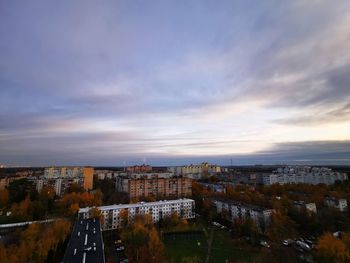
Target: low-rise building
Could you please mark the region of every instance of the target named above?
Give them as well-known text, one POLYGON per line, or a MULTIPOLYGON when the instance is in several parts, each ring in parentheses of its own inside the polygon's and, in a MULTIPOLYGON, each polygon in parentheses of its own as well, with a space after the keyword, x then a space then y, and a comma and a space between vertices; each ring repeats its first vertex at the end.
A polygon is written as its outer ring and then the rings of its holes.
POLYGON ((228 201, 214 200, 214 206, 216 207, 217 213, 221 214, 225 218, 230 221, 234 221, 236 219, 240 219, 245 220, 243 219, 251 218, 258 226, 269 225, 270 223, 272 214, 274 210, 258 206, 243 203, 234 201, 228 201))
POLYGON ((346 211, 347 209, 347 200, 345 199, 338 199, 334 197, 332 197, 326 196, 324 200, 325 205, 338 209, 340 211, 346 211))
MULTIPOLYGON (((191 199, 178 199, 176 200, 172 200, 152 202, 143 202, 132 204, 125 204, 105 206, 97 207, 100 211, 103 218, 103 222, 102 229, 105 230, 116 229, 121 228, 123 224, 123 219, 122 214, 124 211, 127 215, 129 222, 132 222, 133 218, 137 215, 150 215, 154 223, 165 217, 170 216, 175 213, 179 216, 184 219, 188 219, 195 218, 195 201, 191 199)), ((86 208, 81 208, 79 211, 79 218, 86 219, 91 216, 90 209, 92 209, 88 207, 86 208)))
POLYGON ((167 178, 163 178, 157 175, 153 176, 149 176, 134 178, 126 178, 118 177, 116 180, 116 189, 119 191, 128 193, 130 200, 135 200, 140 198, 151 197, 157 198, 168 197, 187 197, 192 195, 192 180, 188 178, 177 177, 167 178))
POLYGON ((317 212, 317 208, 315 203, 306 203, 303 201, 294 201, 293 203, 295 208, 297 208, 299 210, 305 209, 308 212, 306 213, 313 214, 311 213, 316 214, 317 212))

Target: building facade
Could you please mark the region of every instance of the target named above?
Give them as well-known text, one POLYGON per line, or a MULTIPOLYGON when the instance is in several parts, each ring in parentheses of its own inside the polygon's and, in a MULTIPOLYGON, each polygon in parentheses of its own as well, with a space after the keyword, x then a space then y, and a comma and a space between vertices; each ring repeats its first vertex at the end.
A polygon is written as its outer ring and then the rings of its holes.
POLYGON ((243 220, 249 218, 253 220, 258 226, 269 225, 273 211, 273 209, 268 209, 263 207, 246 204, 240 202, 230 201, 226 201, 214 200, 214 206, 216 207, 217 213, 221 214, 224 218, 230 221, 234 221, 236 219, 241 219, 243 220))
POLYGON ((346 211, 347 209, 347 200, 345 199, 339 199, 332 197, 326 197, 324 201, 325 205, 338 209, 340 211, 346 211))
POLYGON ((305 209, 305 211, 309 214, 316 214, 317 212, 317 208, 315 203, 306 203, 303 201, 294 201, 293 203, 294 207, 298 209, 299 210, 305 209))
POLYGON ((35 177, 30 177, 29 180, 33 181, 36 186, 37 191, 39 192, 46 186, 52 187, 57 195, 61 195, 65 193, 67 188, 68 188, 73 184, 77 184, 82 187, 86 190, 93 190, 93 179, 94 169, 91 167, 48 167, 50 168, 45 168, 44 175, 35 177))
MULTIPOLYGON (((127 214, 128 222, 132 222, 136 215, 150 215, 154 223, 159 222, 160 219, 170 216, 175 213, 179 216, 184 219, 188 219, 195 218, 195 201, 191 199, 176 199, 178 200, 173 200, 153 202, 143 202, 132 204, 125 204, 105 206, 98 207, 101 213, 103 220, 102 229, 105 230, 117 229, 123 227, 123 222, 122 213, 124 212, 127 214)), ((88 208, 81 208, 79 211, 79 218, 86 219, 91 217, 90 210, 92 208, 86 207, 88 208)))
POLYGON ((152 166, 148 165, 144 165, 146 164, 138 166, 137 165, 135 166, 131 166, 126 168, 127 173, 128 172, 135 173, 145 173, 152 172, 152 166))
POLYGON ((126 178, 118 177, 116 180, 116 189, 119 191, 128 193, 130 200, 137 200, 138 198, 153 197, 157 198, 166 197, 186 197, 192 195, 192 180, 188 178, 177 177, 167 178, 160 177, 157 175, 152 177, 146 176, 147 177, 130 178, 126 178))
POLYGON ((221 167, 217 165, 213 165, 206 162, 203 162, 202 164, 196 165, 191 164, 191 165, 179 167, 170 167, 169 170, 176 175, 181 175, 194 179, 201 179, 202 177, 215 175, 221 173, 221 167))
POLYGON ((282 184, 280 185, 287 184, 294 184, 301 183, 317 185, 318 184, 324 184, 329 185, 333 184, 337 181, 343 181, 348 179, 347 174, 343 173, 336 172, 329 168, 322 167, 322 168, 317 167, 301 166, 290 166, 283 168, 279 168, 271 174, 267 174, 263 176, 263 185, 282 184))

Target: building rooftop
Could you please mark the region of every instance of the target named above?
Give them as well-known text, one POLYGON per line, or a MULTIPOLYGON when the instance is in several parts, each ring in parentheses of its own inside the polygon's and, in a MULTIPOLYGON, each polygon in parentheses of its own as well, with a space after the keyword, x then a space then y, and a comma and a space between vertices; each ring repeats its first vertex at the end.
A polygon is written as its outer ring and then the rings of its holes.
POLYGON ((100 228, 100 223, 98 219, 84 219, 82 220, 77 220, 75 224, 64 256, 63 263, 72 263, 76 262, 83 263, 105 263, 104 252, 102 240, 102 236, 100 228))
POLYGON ((269 208, 261 206, 249 204, 237 201, 231 200, 227 200, 217 199, 213 201, 215 202, 219 202, 228 204, 238 206, 244 207, 257 211, 262 212, 268 210, 274 210, 271 208, 269 208))
MULTIPOLYGON (((108 210, 121 209, 125 208, 125 209, 129 208, 142 207, 153 206, 157 205, 172 204, 182 202, 191 202, 195 200, 185 198, 184 199, 168 200, 153 202, 143 202, 131 204, 122 204, 116 205, 102 206, 98 207, 100 211, 108 210)), ((90 209, 90 207, 86 207, 84 208, 80 208, 79 213, 85 213, 89 211, 90 209)))

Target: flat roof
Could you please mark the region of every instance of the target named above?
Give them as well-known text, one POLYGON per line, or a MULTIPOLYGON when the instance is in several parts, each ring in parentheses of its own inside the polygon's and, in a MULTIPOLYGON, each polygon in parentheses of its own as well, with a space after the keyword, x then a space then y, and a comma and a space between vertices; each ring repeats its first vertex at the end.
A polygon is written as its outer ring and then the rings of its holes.
POLYGON ((84 263, 105 263, 104 252, 102 240, 102 235, 100 229, 100 223, 98 219, 82 219, 76 221, 63 259, 63 263, 75 262, 84 263), (96 250, 93 248, 96 247, 96 250))
MULTIPOLYGON (((152 202, 143 202, 131 204, 121 204, 117 205, 101 206, 97 208, 102 211, 106 210, 110 210, 127 208, 144 207, 160 205, 169 204, 179 203, 188 202, 195 202, 193 201, 195 200, 191 199, 183 198, 185 199, 168 200, 152 202)), ((86 208, 81 208, 79 209, 79 213, 84 213, 89 211, 90 207, 84 207, 86 208)))

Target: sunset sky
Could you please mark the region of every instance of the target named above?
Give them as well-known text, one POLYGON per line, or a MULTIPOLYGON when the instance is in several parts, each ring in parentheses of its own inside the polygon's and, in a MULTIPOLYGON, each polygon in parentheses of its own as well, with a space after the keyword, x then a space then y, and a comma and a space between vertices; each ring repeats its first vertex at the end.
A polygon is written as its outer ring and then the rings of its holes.
POLYGON ((260 1, 185 1, 136 1, 0 1, 0 164, 13 165, 125 165, 145 163, 156 165, 180 165, 203 161, 208 161, 223 165, 234 164, 304 163, 317 164, 350 164, 350 0, 260 1))

